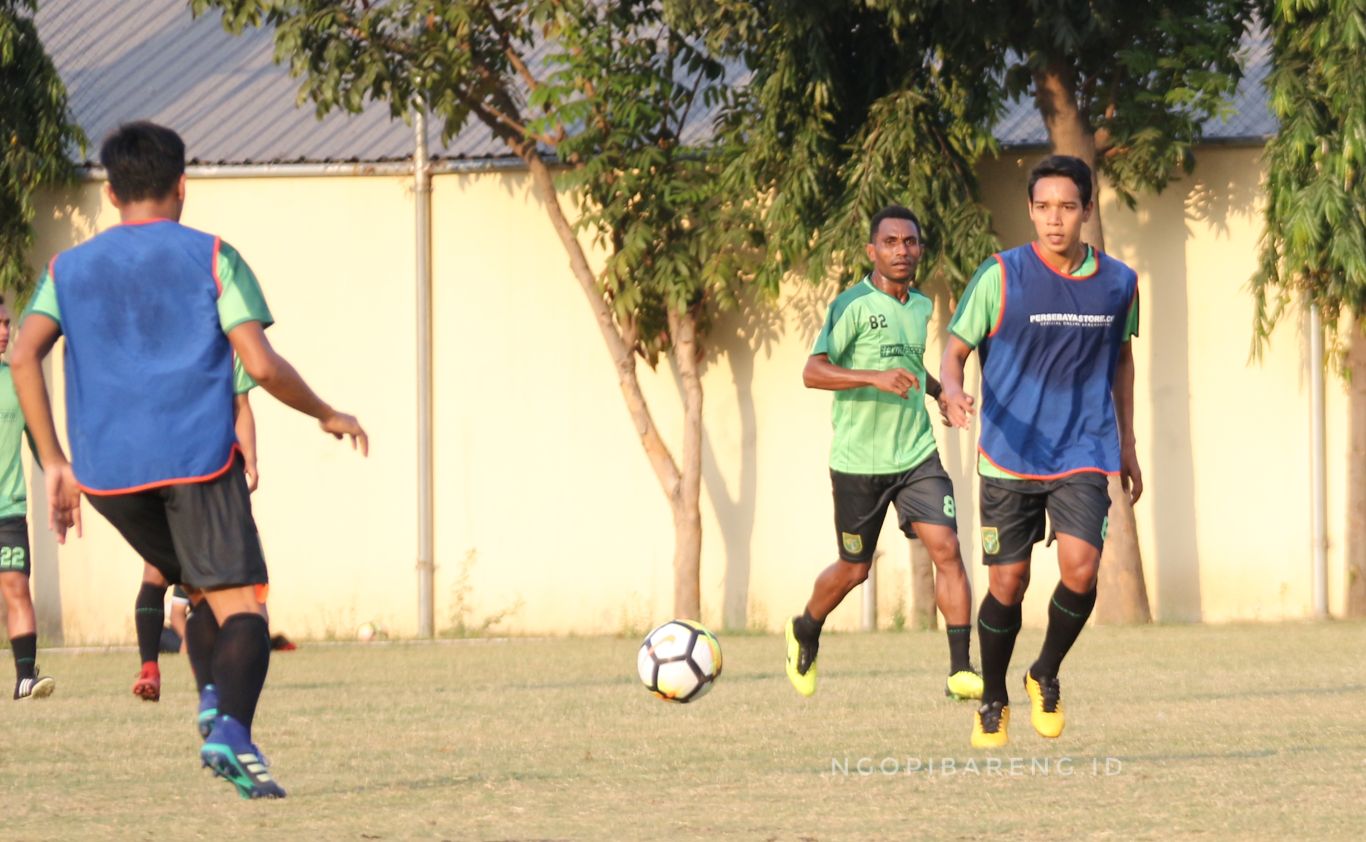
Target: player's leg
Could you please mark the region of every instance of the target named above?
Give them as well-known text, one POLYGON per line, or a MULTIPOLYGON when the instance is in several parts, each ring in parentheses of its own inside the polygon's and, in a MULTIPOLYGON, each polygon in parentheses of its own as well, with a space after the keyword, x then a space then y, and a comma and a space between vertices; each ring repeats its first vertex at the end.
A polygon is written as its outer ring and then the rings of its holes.
POLYGON ((151 702, 159 699, 160 677, 158 664, 160 633, 164 611, 164 583, 180 580, 180 568, 173 539, 162 501, 155 491, 130 494, 104 495, 87 495, 91 506, 114 526, 144 562, 143 588, 139 593, 135 618, 140 654, 143 664, 132 688, 133 694, 151 702), (156 577, 148 589, 150 568, 156 577), (156 595, 157 581, 161 581, 160 594, 156 595))
POLYGON ((988 590, 978 610, 978 630, 983 682, 982 704, 975 716, 972 744, 980 749, 1006 745, 1009 716, 1007 673, 1021 623, 1021 604, 1028 585, 1033 544, 1044 537, 1044 497, 1027 481, 984 480, 981 484, 981 540, 984 563, 988 565, 989 577, 988 590))
POLYGON ((811 696, 816 690, 816 661, 821 631, 826 618, 852 590, 867 579, 887 506, 894 491, 895 476, 875 476, 853 475, 831 471, 838 548, 838 559, 818 575, 804 612, 788 621, 785 631, 787 647, 786 672, 795 689, 804 696, 811 696))
POLYGON ((30 591, 30 564, 26 517, 18 516, 0 521, 0 589, 7 611, 7 631, 14 660, 16 677, 14 700, 41 698, 51 695, 55 688, 55 681, 49 676, 39 677, 36 664, 36 618, 30 591))
POLYGON ((1048 496, 1049 518, 1057 535, 1060 580, 1050 600, 1046 636, 1039 655, 1025 675, 1025 685, 1031 701, 1031 721, 1039 735, 1050 738, 1060 736, 1065 723, 1058 674, 1063 660, 1082 631, 1094 608, 1099 564, 1108 520, 1109 498, 1105 478, 1100 475, 1083 474, 1060 483, 1048 496))
POLYGON ((154 702, 159 700, 161 680, 159 669, 159 658, 161 638, 165 615, 165 596, 169 583, 156 567, 144 561, 143 579, 135 603, 135 627, 141 663, 140 673, 132 689, 133 694, 145 700, 154 702))
POLYGON ((284 797, 285 793, 272 778, 253 739, 254 717, 269 667, 270 639, 259 588, 269 580, 252 513, 240 457, 223 476, 207 482, 170 488, 163 491, 187 587, 203 590, 204 602, 192 612, 187 632, 192 652, 200 649, 195 627, 197 614, 211 613, 217 627, 206 677, 199 677, 200 665, 195 665, 198 682, 211 677, 217 700, 217 716, 199 754, 205 764, 233 784, 243 798, 284 797))
POLYGON ((982 693, 982 678, 973 670, 970 660, 971 630, 971 592, 957 535, 956 504, 952 484, 936 453, 908 474, 895 500, 900 526, 907 537, 920 540, 935 567, 935 591, 936 603, 945 620, 950 663, 944 694, 955 699, 979 699, 982 693))
POLYGON ((201 737, 206 740, 219 713, 217 689, 213 676, 213 660, 219 627, 212 611, 201 590, 187 589, 187 611, 184 636, 185 649, 200 698, 195 721, 201 737))
POLYGON ((190 605, 190 600, 188 594, 181 585, 177 585, 172 592, 172 601, 169 621, 171 630, 177 635, 180 641, 179 652, 184 654, 187 648, 185 643, 186 627, 190 605))

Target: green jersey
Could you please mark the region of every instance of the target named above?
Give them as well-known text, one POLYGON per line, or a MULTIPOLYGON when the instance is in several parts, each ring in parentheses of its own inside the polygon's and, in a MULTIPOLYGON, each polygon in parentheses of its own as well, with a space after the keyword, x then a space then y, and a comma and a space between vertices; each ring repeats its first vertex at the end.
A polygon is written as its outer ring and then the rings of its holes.
MULTIPOLYGON (((974 349, 984 339, 995 330, 1001 314, 1003 276, 1000 263, 993 256, 981 264, 970 281, 949 325, 949 332, 974 349)), ((984 477, 1014 479, 1020 478, 994 465, 983 455, 979 455, 978 474, 984 477)), ((1139 301, 1136 295, 1128 312, 1124 338, 1126 342, 1138 334, 1139 320, 1139 301)), ((1097 271, 1096 251, 1088 246, 1083 262, 1071 275, 1081 279, 1097 271)))
POLYGON ((23 437, 26 427, 13 384, 11 369, 7 363, 0 362, 0 518, 5 518, 27 515, 27 489, 22 464, 23 437))
POLYGON ((835 392, 832 415, 833 434, 829 467, 842 473, 871 475, 899 473, 912 469, 935 453, 936 445, 925 403, 924 387, 927 377, 923 362, 928 323, 933 310, 933 301, 912 287, 905 303, 875 287, 868 276, 842 293, 831 303, 825 322, 812 350, 812 355, 826 354, 834 365, 855 370, 907 369, 920 380, 920 388, 910 391, 905 399, 869 386, 835 392))
POLYGON ((235 395, 241 395, 250 391, 258 385, 254 380, 246 371, 240 359, 234 356, 233 381, 235 395))

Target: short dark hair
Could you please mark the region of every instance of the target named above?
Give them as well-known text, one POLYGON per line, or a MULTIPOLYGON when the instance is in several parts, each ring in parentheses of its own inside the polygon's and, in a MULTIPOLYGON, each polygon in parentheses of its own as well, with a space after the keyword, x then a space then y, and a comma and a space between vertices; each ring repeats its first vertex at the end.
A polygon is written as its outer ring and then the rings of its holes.
POLYGON ((906 207, 899 205, 888 205, 873 215, 870 222, 869 237, 869 243, 874 242, 881 222, 887 219, 899 219, 911 221, 915 225, 918 235, 923 236, 923 230, 920 222, 914 213, 906 207))
POLYGON ((121 125, 104 140, 100 152, 100 159, 115 195, 124 202, 163 198, 172 192, 185 170, 185 147, 181 138, 171 129, 146 121, 138 121, 121 125))
POLYGON ((1039 180, 1046 177, 1060 176, 1070 178, 1078 188, 1083 208, 1091 203, 1093 189, 1092 168, 1080 158, 1064 155, 1054 155, 1041 160, 1031 171, 1028 182, 1028 196, 1033 202, 1033 189, 1039 180))

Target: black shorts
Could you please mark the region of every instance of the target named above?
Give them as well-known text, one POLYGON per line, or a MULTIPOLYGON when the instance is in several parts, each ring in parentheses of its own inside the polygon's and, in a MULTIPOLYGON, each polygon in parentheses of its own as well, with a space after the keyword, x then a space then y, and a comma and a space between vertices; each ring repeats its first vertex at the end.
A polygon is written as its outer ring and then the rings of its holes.
POLYGON ((981 540, 984 563, 988 565, 1011 563, 1028 560, 1034 544, 1045 538, 1045 514, 1054 534, 1059 532, 1080 538, 1098 549, 1102 549, 1108 528, 1109 495, 1107 476, 1097 473, 1085 472, 1054 480, 1038 480, 981 478, 981 540))
POLYGON ((871 475, 847 474, 831 470, 839 558, 849 562, 866 563, 872 560, 889 503, 895 504, 900 528, 907 537, 915 537, 913 523, 941 524, 956 530, 956 511, 952 483, 935 452, 919 465, 904 473, 871 475))
POLYGON ((19 573, 28 577, 31 572, 29 538, 26 516, 20 515, 0 519, 0 573, 19 573))
POLYGON ((225 473, 210 481, 167 486, 140 492, 111 495, 87 495, 91 505, 115 527, 143 559, 158 569, 168 582, 196 589, 212 589, 268 583, 268 574, 251 509, 242 460, 239 455, 225 473))

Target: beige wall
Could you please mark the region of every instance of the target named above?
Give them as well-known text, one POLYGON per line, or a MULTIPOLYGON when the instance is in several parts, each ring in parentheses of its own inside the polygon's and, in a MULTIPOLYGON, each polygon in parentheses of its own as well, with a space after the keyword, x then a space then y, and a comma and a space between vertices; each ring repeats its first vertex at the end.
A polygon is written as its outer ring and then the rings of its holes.
MULTIPOLYGON (((558 242, 521 172, 438 175, 433 191, 437 628, 497 622, 495 629, 531 633, 638 631, 670 613, 672 530, 669 511, 629 423, 606 351, 558 242)), ((327 400, 358 414, 375 439, 372 457, 361 460, 261 392, 255 393, 263 475, 255 510, 272 570, 272 614, 276 627, 300 636, 349 635, 362 620, 379 620, 400 635, 416 632, 415 516, 416 483, 412 194, 404 178, 192 180, 185 223, 217 232, 241 250, 260 277, 278 324, 270 338, 327 400)), ((1246 291, 1258 234, 1258 150, 1204 149, 1196 174, 1128 212, 1107 194, 1102 205, 1109 250, 1138 268, 1143 298, 1136 420, 1148 490, 1137 511, 1146 572, 1157 617, 1170 620, 1276 619, 1309 614, 1308 398, 1303 336, 1293 319, 1279 329, 1264 361, 1249 363, 1251 304, 1246 291)), ((829 394, 803 389, 799 373, 832 291, 793 284, 776 307, 723 316, 705 363, 703 621, 718 627, 773 629, 805 602, 813 576, 834 557, 828 480, 829 394)), ((109 527, 88 510, 86 538, 60 549, 38 535, 36 585, 47 631, 81 643, 129 640, 140 566, 109 527)), ((1341 385, 1329 381, 1330 606, 1342 605, 1343 449, 1346 417, 1341 385)), ((1022 191, 1029 160, 1006 158, 983 166, 985 198, 1007 245, 1030 238, 1022 191)), ((54 201, 55 214, 41 223, 37 256, 71 244, 114 221, 92 184, 54 201)), ((977 593, 985 583, 975 539, 973 447, 968 435, 939 430, 941 449, 958 486, 961 533, 977 593)), ((878 566, 881 625, 907 597, 907 544, 888 520, 878 566)), ((669 442, 680 441, 680 403, 668 362, 640 371, 657 421, 669 442)), ((1052 551, 1041 551, 1025 617, 1038 624, 1056 577, 1052 551)), ((830 622, 834 628, 858 627, 859 601, 852 597, 830 622)), ((938 336, 951 302, 935 288, 938 336)))

